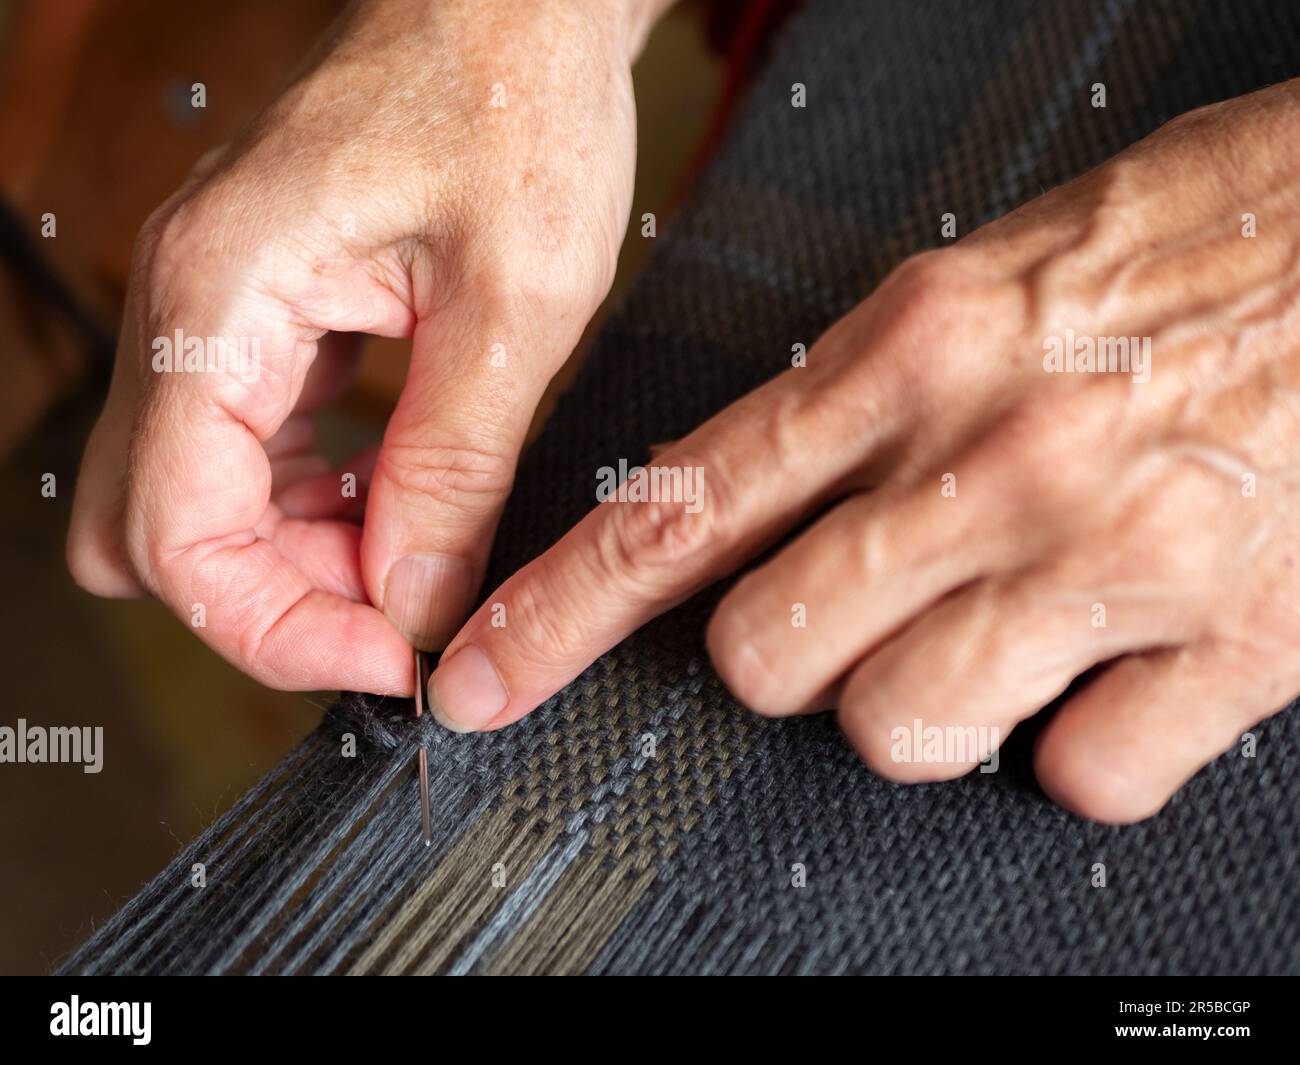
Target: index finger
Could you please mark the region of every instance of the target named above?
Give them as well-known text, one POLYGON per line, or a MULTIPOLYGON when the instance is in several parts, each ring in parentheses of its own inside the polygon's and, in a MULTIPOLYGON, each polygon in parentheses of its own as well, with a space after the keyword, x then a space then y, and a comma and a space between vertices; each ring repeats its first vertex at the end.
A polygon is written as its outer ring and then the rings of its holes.
POLYGON ((640 626, 741 565, 830 499, 870 454, 901 427, 902 406, 883 402, 884 384, 873 380, 848 403, 816 403, 820 382, 807 370, 789 371, 746 396, 655 458, 644 474, 628 477, 623 491, 602 502, 552 548, 516 573, 492 594, 448 646, 429 683, 429 703, 438 720, 456 732, 500 728, 532 711, 605 652, 640 626), (816 447, 813 440, 835 439, 836 448, 816 447))

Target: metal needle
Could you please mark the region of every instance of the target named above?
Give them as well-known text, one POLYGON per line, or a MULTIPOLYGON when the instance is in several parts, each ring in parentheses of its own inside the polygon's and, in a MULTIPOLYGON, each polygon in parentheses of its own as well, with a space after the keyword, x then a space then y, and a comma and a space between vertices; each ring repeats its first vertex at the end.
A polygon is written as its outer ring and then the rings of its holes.
MULTIPOLYGON (((418 753, 419 780, 421 801, 423 842, 426 847, 431 846, 431 825, 427 757, 427 745, 422 741, 418 753)), ((425 695, 428 678, 424 656, 419 650, 414 649, 415 704, 417 721, 423 717, 425 695)))

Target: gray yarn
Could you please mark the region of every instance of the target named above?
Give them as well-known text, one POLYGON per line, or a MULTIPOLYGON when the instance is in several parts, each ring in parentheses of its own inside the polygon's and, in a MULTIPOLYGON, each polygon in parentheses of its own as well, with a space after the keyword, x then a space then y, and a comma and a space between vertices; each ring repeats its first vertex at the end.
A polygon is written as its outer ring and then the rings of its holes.
MULTIPOLYGON (((641 629, 523 723, 487 736, 456 736, 426 725, 417 736, 406 701, 344 696, 317 733, 169 865, 63 966, 66 972, 333 972, 351 969, 433 877, 448 878, 410 923, 447 955, 439 971, 480 972, 510 966, 606 973, 1213 973, 1300 972, 1300 717, 1294 707, 1258 728, 1258 758, 1225 755, 1197 776, 1155 819, 1123 829, 1084 822, 1053 805, 1037 789, 1028 757, 1039 722, 1017 730, 1004 747, 1000 772, 908 788, 879 780, 856 759, 827 717, 762 722, 735 704, 709 668, 702 638, 716 588, 641 629), (420 847, 411 758, 420 737, 430 745, 435 847, 420 847), (541 853, 494 895, 469 860, 534 845, 541 853), (603 885, 627 910, 572 957, 563 954, 602 914, 580 905, 603 885), (655 874, 648 884, 630 888, 618 860, 655 874), (363 740, 357 759, 339 757, 341 731, 363 740), (209 862, 209 887, 189 887, 190 864, 209 862), (508 819, 503 840, 475 836, 495 816, 508 819), (1109 887, 1089 887, 1092 863, 1106 863, 1109 887), (808 867, 808 887, 790 887, 793 862, 808 867), (654 734, 658 755, 643 759, 637 739, 654 734)), ((944 0, 813 0, 788 21, 721 152, 665 234, 625 307, 605 328, 584 371, 523 463, 499 532, 486 591, 546 548, 592 506, 595 469, 681 435, 786 365, 791 343, 811 341, 871 290, 900 258, 937 240, 939 212, 952 209, 964 223, 997 214, 1094 165, 1179 112, 1294 76, 1300 63, 1300 5, 1264 0, 1065 0, 1054 4, 944 0), (1108 109, 1087 107, 1087 84, 1108 83, 1108 109), (791 83, 808 85, 809 107, 790 107, 791 83), (954 163, 949 154, 972 122, 976 129, 954 163)))

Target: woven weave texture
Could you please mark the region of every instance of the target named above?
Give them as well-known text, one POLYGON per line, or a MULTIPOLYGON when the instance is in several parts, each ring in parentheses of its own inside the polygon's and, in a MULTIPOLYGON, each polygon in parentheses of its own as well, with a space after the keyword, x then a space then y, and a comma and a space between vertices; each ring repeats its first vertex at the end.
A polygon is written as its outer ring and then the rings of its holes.
MULTIPOLYGON (((1300 972, 1300 715, 1292 708, 1259 728, 1257 758, 1227 754, 1201 773, 1153 820, 1126 828, 1091 825, 1056 807, 1038 791, 1028 764, 1033 722, 1007 741, 998 772, 912 788, 883 782, 857 761, 827 716, 763 722, 735 704, 710 670, 702 642, 716 589, 642 629, 523 723, 493 735, 460 737, 429 728, 435 846, 419 846, 410 703, 346 696, 315 735, 172 863, 65 964, 68 972, 574 972, 923 973, 1300 972), (341 733, 360 736, 358 757, 341 757, 341 733), (193 863, 205 863, 207 887, 191 887, 193 863), (1092 887, 1094 864, 1106 865, 1107 887, 1092 887)), ((1300 66, 1300 6, 1291 2, 1162 0, 812 0, 786 23, 719 155, 658 242, 650 265, 524 464, 499 532, 488 589, 550 545, 592 506, 597 467, 645 459, 649 444, 682 436, 724 405, 787 366, 792 343, 810 343, 906 256, 939 241, 940 214, 954 211, 964 231, 1093 166, 1179 112, 1294 76, 1300 66), (1089 105, 1092 83, 1106 83, 1107 108, 1089 105), (792 84, 807 85, 807 108, 791 107, 792 84)))

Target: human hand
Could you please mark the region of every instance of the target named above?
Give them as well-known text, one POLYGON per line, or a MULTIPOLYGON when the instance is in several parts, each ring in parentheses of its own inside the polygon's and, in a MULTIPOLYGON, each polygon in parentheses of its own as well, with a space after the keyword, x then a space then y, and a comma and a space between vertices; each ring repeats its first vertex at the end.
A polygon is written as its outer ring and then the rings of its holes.
POLYGON ((230 661, 271 687, 411 692, 410 641, 428 650, 441 646, 468 612, 533 409, 610 285, 631 202, 636 127, 628 65, 664 0, 567 0, 521 5, 504 0, 374 0, 355 6, 335 38, 294 84, 236 143, 200 164, 185 186, 151 217, 137 242, 112 391, 84 455, 68 545, 69 566, 79 584, 98 595, 157 595, 230 661), (346 387, 361 333, 414 338, 411 371, 380 448, 331 473, 314 448, 311 414, 346 387), (197 340, 204 372, 174 372, 197 340), (355 500, 342 491, 348 472, 361 483, 355 500), (364 531, 351 521, 364 499, 364 531))
POLYGON ((652 471, 703 471, 702 506, 685 500, 601 503, 554 547, 504 582, 450 643, 429 686, 440 720, 460 730, 500 728, 526 714, 639 625, 742 564, 812 517, 812 525, 730 589, 708 627, 708 648, 719 674, 741 701, 763 715, 784 716, 835 706, 845 735, 875 771, 902 782, 964 775, 990 752, 978 741, 931 759, 899 751, 917 721, 946 738, 975 732, 995 743, 1096 666, 1099 675, 1067 701, 1041 735, 1034 757, 1041 785, 1064 806, 1102 821, 1134 821, 1154 813, 1189 776, 1300 690, 1300 571, 1294 537, 1300 470, 1300 271, 1300 82, 1185 115, 1101 167, 946 249, 909 260, 807 353, 807 367, 787 370, 655 457, 652 471), (1090 344, 1115 370, 1087 372, 1081 358, 1090 344), (490 624, 498 602, 509 624, 490 624))

